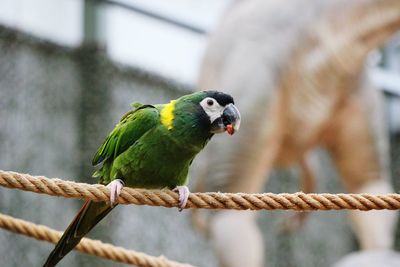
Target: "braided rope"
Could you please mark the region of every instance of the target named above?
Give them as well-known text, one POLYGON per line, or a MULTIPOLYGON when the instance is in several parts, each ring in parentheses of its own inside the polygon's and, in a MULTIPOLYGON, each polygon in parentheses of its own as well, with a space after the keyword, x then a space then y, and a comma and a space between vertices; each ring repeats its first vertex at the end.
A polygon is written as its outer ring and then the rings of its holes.
MULTIPOLYGON (((400 209, 400 194, 385 194, 381 195, 363 194, 306 194, 301 192, 292 194, 286 193, 277 194, 271 193, 256 194, 236 193, 191 193, 186 208, 226 209, 245 210, 289 210, 304 211, 327 210, 340 210, 344 209, 353 210, 380 210, 384 209, 393 210, 400 209)), ((43 177, 0 170, 0 185, 9 188, 13 188, 56 196, 61 196, 69 198, 80 198, 89 199, 95 201, 108 201, 109 197, 109 189, 105 186, 97 184, 93 185, 43 177)), ((177 207, 178 203, 178 194, 169 190, 152 190, 136 189, 124 187, 119 198, 119 203, 124 204, 131 204, 170 207, 177 207)))
MULTIPOLYGON (((141 267, 193 267, 192 265, 184 264, 168 260, 164 256, 156 257, 150 256, 142 253, 105 243, 87 238, 83 238, 75 249, 84 253, 127 264, 132 264, 141 267)), ((45 226, 36 224, 2 214, 0 214, 0 227, 15 233, 26 235, 36 239, 53 243, 57 243, 62 236, 62 232, 57 231, 45 226)))

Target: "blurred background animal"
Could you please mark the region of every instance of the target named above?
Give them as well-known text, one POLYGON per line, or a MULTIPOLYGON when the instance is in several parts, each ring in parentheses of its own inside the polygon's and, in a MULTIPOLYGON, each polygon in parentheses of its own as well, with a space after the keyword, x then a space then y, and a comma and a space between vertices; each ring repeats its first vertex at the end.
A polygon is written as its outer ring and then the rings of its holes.
MULTIPOLYGON (((301 170, 302 184, 299 189, 306 192, 315 192, 315 177, 309 155, 318 147, 324 147, 329 153, 347 192, 384 193, 393 193, 389 167, 388 136, 384 119, 380 94, 371 83, 364 69, 370 51, 379 47, 400 28, 400 3, 396 1, 299 1, 291 2, 254 0, 250 1, 239 1, 231 7, 210 40, 201 71, 197 88, 224 88, 238 99, 238 105, 243 115, 243 131, 235 137, 236 147, 228 146, 226 140, 219 139, 206 150, 198 172, 198 188, 205 191, 250 192, 269 191, 265 184, 273 169, 297 166, 301 170)), ((251 267, 264 266, 262 236, 256 221, 256 213, 248 212, 223 211, 212 214, 206 227, 219 257, 220 266, 231 267, 247 266, 251 267)), ((349 217, 362 250, 387 250, 392 248, 395 234, 396 213, 387 211, 360 212, 351 210, 349 217)), ((305 216, 299 214, 294 223, 305 216)), ((202 226, 199 221, 196 213, 195 222, 202 226)))

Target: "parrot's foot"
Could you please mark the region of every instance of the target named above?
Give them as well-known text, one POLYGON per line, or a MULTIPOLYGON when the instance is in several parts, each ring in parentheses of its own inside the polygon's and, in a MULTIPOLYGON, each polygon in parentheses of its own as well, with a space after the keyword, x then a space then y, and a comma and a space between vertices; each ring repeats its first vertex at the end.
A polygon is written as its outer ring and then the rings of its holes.
POLYGON ((125 184, 124 183, 121 179, 116 179, 109 183, 108 186, 110 189, 110 206, 113 207, 114 207, 121 192, 121 191, 125 184))
POLYGON ((185 206, 186 206, 189 196, 190 192, 187 186, 178 186, 173 189, 174 192, 178 192, 179 196, 179 203, 178 208, 179 206, 179 211, 182 211, 185 206))

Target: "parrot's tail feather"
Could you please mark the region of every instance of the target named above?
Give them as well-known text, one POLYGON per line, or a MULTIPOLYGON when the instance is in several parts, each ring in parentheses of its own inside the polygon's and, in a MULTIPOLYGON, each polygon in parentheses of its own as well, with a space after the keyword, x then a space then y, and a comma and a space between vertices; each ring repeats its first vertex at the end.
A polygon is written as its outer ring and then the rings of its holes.
POLYGON ((66 254, 70 252, 91 229, 110 212, 113 208, 105 202, 100 202, 86 201, 64 233, 49 256, 46 262, 42 267, 51 267, 56 265, 66 254))

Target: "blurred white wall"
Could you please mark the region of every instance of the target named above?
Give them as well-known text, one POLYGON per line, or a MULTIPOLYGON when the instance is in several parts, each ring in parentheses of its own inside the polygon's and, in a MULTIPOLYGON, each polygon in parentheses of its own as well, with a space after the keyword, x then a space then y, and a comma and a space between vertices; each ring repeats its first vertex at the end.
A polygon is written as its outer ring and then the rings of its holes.
POLYGON ((107 12, 107 34, 106 45, 111 58, 124 64, 138 66, 150 71, 159 73, 165 77, 169 77, 181 82, 191 84, 196 80, 199 67, 201 60, 207 41, 207 36, 194 33, 176 27, 157 20, 116 7, 111 7, 107 12))
POLYGON ((0 24, 8 26, 60 44, 71 46, 75 46, 79 45, 82 39, 82 25, 83 11, 82 13, 83 4, 83 0, 59 0, 55 1, 51 0, 0 0, 0 24))
MULTIPOLYGON (((119 6, 108 4, 101 4, 100 8, 99 34, 104 41, 111 58, 120 63, 137 66, 187 84, 192 84, 196 82, 198 70, 207 41, 207 35, 195 33, 123 8, 119 6)), ((78 46, 83 40, 83 16, 84 0, 0 0, 0 24, 5 25, 66 46, 78 46)), ((213 29, 224 10, 231 0, 205 0, 201 1, 191 0, 151 0, 147 1, 131 0, 120 0, 115 2, 131 5, 180 22, 202 29, 207 32, 213 29)))

